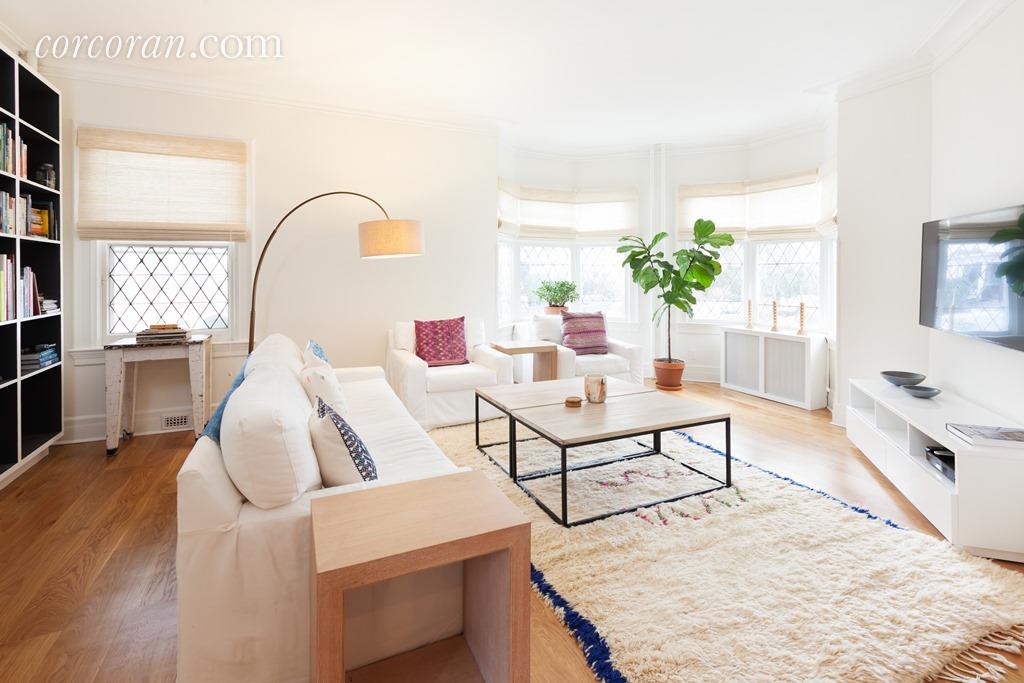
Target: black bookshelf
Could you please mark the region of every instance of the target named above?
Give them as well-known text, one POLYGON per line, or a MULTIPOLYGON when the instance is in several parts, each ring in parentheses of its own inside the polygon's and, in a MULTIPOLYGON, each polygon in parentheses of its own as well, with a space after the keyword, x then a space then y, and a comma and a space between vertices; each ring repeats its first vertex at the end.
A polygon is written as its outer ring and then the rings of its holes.
MULTIPOLYGON (((34 208, 48 210, 50 230, 41 236, 16 224, 10 233, 0 233, 0 252, 14 259, 18 277, 22 276, 26 267, 33 271, 40 296, 62 303, 63 299, 63 248, 60 238, 62 213, 61 175, 61 95, 55 87, 12 53, 0 47, 0 122, 13 131, 15 153, 20 153, 22 141, 27 147, 27 168, 16 165, 12 172, 0 171, 0 191, 26 200, 26 211, 34 208), (51 186, 36 173, 45 164, 52 166, 56 182, 51 186)), ((46 453, 63 432, 63 395, 64 323, 62 310, 39 312, 19 308, 15 318, 0 322, 0 488, 46 453), (59 361, 40 369, 23 365, 22 353, 33 351, 39 345, 53 345, 59 361)))

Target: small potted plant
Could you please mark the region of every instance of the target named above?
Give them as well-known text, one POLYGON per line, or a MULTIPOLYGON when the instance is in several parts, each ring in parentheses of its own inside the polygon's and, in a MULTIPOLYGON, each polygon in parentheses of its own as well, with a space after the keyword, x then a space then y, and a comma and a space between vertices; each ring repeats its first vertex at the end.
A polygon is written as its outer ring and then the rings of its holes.
POLYGON ((548 314, 559 314, 568 310, 566 303, 578 301, 579 295, 576 285, 569 281, 543 281, 533 294, 548 304, 544 312, 548 314))
POLYGON ((676 308, 692 317, 696 299, 694 292, 706 290, 721 272, 718 248, 734 244, 734 237, 727 233, 716 233, 714 222, 698 218, 693 228, 693 246, 677 250, 669 260, 662 251, 655 251, 656 245, 669 235, 665 232, 657 233, 649 243, 637 236, 627 236, 620 238, 621 245, 617 251, 626 255, 622 265, 630 267, 633 281, 641 287, 645 294, 657 289, 657 304, 653 316, 655 326, 659 325, 663 316, 668 315, 667 357, 654 359, 656 386, 661 389, 678 390, 682 388, 681 380, 686 361, 672 357, 671 309, 676 308))

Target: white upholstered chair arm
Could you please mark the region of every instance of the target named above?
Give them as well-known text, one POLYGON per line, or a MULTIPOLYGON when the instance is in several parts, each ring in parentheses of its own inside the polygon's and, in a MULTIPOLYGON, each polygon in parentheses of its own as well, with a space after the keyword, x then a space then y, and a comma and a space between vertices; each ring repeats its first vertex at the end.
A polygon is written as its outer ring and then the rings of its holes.
POLYGON ((426 418, 427 407, 426 394, 426 381, 427 363, 416 355, 403 349, 389 348, 387 365, 388 371, 388 381, 396 394, 416 420, 420 421, 426 418))
POLYGON ((485 366, 495 372, 497 376, 497 384, 502 385, 513 383, 513 357, 485 345, 478 345, 470 350, 469 361, 485 366))
POLYGON ((383 367, 377 366, 365 366, 361 367, 335 368, 334 371, 340 383, 360 381, 374 379, 385 379, 385 372, 383 367))
POLYGON ((576 351, 562 345, 557 345, 557 379, 561 379, 572 378, 576 376, 576 351))
POLYGON ((643 363, 643 348, 639 345, 633 344, 612 339, 607 340, 609 352, 623 357, 627 359, 629 363, 629 371, 633 382, 642 383, 644 370, 643 363))
POLYGON ((218 446, 211 438, 203 436, 198 440, 177 474, 177 523, 179 536, 205 531, 221 531, 229 529, 237 523, 239 514, 245 499, 235 486, 226 469, 218 446))

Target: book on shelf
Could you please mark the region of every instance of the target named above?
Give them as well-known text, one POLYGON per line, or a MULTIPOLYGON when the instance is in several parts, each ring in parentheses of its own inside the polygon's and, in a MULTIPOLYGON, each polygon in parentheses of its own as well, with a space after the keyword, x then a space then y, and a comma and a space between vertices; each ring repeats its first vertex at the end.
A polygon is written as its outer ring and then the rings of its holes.
POLYGON ((56 217, 55 204, 51 201, 31 201, 29 234, 55 240, 59 240, 59 227, 56 217))
POLYGON ((12 128, 5 123, 0 123, 0 169, 7 173, 14 174, 14 160, 15 156, 14 151, 14 141, 12 128))
POLYGON ((18 139, 19 153, 17 160, 18 164, 18 175, 24 178, 28 178, 28 146, 20 137, 18 139))
POLYGON ((54 343, 40 344, 23 348, 21 354, 21 366, 22 372, 37 370, 59 362, 59 354, 54 343))
POLYGON ((16 272, 13 255, 5 254, 0 254, 0 323, 17 318, 16 291, 16 272))
POLYGON ((19 301, 19 316, 28 317, 41 314, 42 312, 37 280, 34 272, 31 267, 25 266, 23 269, 19 292, 20 296, 19 301))
POLYGON ((0 233, 7 234, 14 234, 16 223, 16 197, 6 192, 0 192, 0 233))
POLYGON ((950 433, 971 445, 984 446, 995 446, 1024 448, 1024 428, 1016 427, 1002 427, 951 423, 947 423, 946 428, 950 433))

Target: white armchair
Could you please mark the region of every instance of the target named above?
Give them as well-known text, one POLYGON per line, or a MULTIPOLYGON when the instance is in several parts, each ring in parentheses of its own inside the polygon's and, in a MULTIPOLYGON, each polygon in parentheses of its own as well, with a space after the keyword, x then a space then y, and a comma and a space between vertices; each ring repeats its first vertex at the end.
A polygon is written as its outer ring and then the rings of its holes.
MULTIPOLYGON (((562 324, 561 317, 557 315, 534 315, 533 320, 516 323, 513 329, 513 339, 540 339, 558 344, 557 353, 557 378, 561 379, 583 376, 587 374, 602 374, 637 383, 643 383, 643 351, 642 346, 608 338, 608 353, 577 355, 575 351, 562 345, 562 324)), ((531 358, 527 356, 518 356, 523 362, 517 363, 514 369, 514 377, 516 382, 529 381, 532 376, 531 358)))
MULTIPOLYGON (((513 383, 513 362, 510 356, 496 351, 486 344, 483 322, 467 319, 465 324, 468 364, 459 365, 428 367, 427 363, 415 354, 415 327, 413 322, 399 322, 388 332, 385 370, 388 382, 417 422, 425 429, 468 423, 474 421, 475 388, 513 383)), ((500 413, 481 401, 481 418, 499 417, 500 413)))

